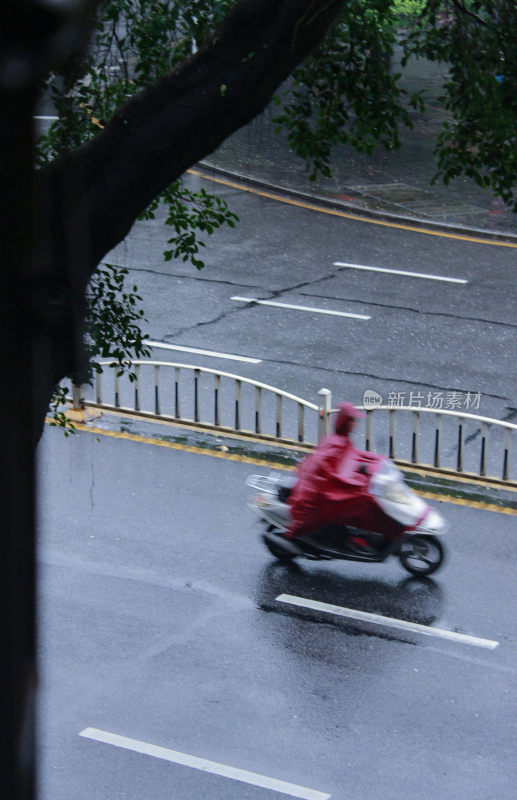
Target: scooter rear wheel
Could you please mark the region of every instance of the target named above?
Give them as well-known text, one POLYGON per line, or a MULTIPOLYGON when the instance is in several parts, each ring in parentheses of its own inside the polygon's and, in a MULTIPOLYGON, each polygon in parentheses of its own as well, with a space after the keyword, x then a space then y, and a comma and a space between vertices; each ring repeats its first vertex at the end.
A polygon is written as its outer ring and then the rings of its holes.
MULTIPOLYGON (((290 562, 295 558, 295 554, 282 547, 281 542, 276 543, 272 537, 266 534, 262 536, 264 543, 269 551, 274 557, 283 562, 290 562)), ((274 529, 270 527, 267 532, 271 533, 274 529)))
POLYGON ((438 538, 432 535, 422 535, 418 534, 410 537, 401 544, 399 554, 399 558, 404 568, 413 575, 418 576, 427 576, 439 569, 443 562, 445 557, 445 552, 442 544, 438 538))

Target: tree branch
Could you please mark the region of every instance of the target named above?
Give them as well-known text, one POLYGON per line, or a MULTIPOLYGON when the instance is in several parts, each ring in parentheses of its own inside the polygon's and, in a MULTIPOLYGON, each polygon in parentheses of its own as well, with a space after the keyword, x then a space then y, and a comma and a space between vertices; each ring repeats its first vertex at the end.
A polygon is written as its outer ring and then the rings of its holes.
POLYGON ((452 4, 460 14, 467 16, 483 27, 490 29, 492 29, 488 22, 471 10, 467 8, 461 0, 452 0, 452 4))
POLYGON ((67 202, 80 204, 90 246, 88 271, 127 234, 136 218, 156 196, 189 167, 214 150, 233 132, 250 121, 261 112, 279 85, 320 40, 344 4, 341 0, 242 0, 205 46, 180 67, 128 101, 96 138, 77 150, 58 159, 42 172, 42 190, 51 200, 50 212, 66 190, 67 202))
POLYGON ((38 301, 35 313, 53 342, 53 367, 49 387, 65 375, 81 369, 84 354, 78 345, 84 313, 84 293, 89 280, 100 260, 127 235, 138 216, 171 183, 264 109, 276 89, 321 39, 347 0, 240 0, 208 42, 185 63, 127 101, 94 139, 77 149, 64 154, 38 173, 36 197, 37 221, 33 292, 38 301))

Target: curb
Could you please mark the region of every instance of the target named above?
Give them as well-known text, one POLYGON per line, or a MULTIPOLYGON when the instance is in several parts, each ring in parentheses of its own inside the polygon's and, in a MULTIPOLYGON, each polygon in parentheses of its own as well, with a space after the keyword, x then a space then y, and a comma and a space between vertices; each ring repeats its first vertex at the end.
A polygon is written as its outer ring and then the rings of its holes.
MULTIPOLYGON (((308 203, 317 203, 328 208, 345 211, 363 217, 395 224, 403 224, 414 228, 423 227, 433 231, 480 238, 492 241, 508 242, 517 245, 517 234, 508 233, 445 223, 426 219, 395 214, 386 211, 362 208, 351 203, 332 199, 323 195, 309 193, 275 184, 265 180, 248 176, 237 172, 214 166, 202 161, 196 165, 199 169, 269 191, 308 203)), ((356 190, 347 190, 361 196, 356 190)))
POLYGON ((432 475, 417 472, 403 465, 398 464, 405 476, 407 484, 422 496, 431 496, 435 499, 440 499, 444 501, 454 501, 477 508, 505 513, 511 513, 517 515, 517 495, 513 492, 503 489, 495 488, 488 483, 486 485, 469 483, 465 479, 455 481, 454 477, 440 478, 432 475))

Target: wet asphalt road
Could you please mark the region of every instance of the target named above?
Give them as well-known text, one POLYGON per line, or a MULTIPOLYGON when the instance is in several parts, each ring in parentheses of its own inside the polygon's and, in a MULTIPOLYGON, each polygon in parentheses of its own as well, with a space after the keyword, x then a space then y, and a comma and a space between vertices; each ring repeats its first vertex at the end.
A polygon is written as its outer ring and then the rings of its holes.
POLYGON ((216 231, 200 254, 207 264, 201 273, 180 261, 164 262, 162 254, 171 231, 159 219, 136 224, 127 240, 107 257, 107 261, 128 267, 143 296, 151 339, 259 359, 259 364, 241 363, 219 357, 155 350, 154 357, 225 370, 262 381, 313 401, 322 386, 331 389, 336 397, 360 403, 367 388, 379 392, 386 402, 390 392, 404 392, 407 406, 410 392, 447 391, 482 393, 481 405, 473 412, 502 419, 512 419, 517 405, 516 358, 517 290, 514 278, 517 249, 404 230, 396 226, 387 227, 302 208, 188 175, 190 185, 218 192, 241 218, 237 228, 216 231), (468 281, 464 284, 335 266, 343 262, 468 281), (370 317, 366 320, 237 301, 234 297, 250 297, 284 304, 370 317))
POLYGON ((40 794, 41 800, 133 800, 221 798, 225 800, 265 800, 296 795, 243 782, 79 736, 90 727, 282 781, 336 800, 514 799, 517 774, 515 755, 516 558, 515 517, 445 504, 441 509, 451 523, 448 564, 433 580, 412 580, 395 560, 376 566, 302 561, 293 568, 275 563, 259 540, 244 481, 249 472, 266 470, 242 463, 84 433, 66 440, 58 430, 46 429, 40 451, 40 794), (285 606, 275 600, 282 592, 499 641, 493 651, 285 606))

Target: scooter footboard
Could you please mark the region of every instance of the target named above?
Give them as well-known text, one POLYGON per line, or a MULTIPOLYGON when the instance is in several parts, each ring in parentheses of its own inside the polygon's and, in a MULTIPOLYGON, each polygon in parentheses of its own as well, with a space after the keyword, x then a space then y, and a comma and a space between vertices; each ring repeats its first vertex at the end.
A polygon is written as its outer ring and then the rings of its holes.
POLYGON ((292 518, 289 506, 279 501, 272 498, 264 502, 263 498, 258 497, 248 502, 248 507, 257 514, 258 514, 263 521, 283 531, 287 530, 291 526, 292 518))

